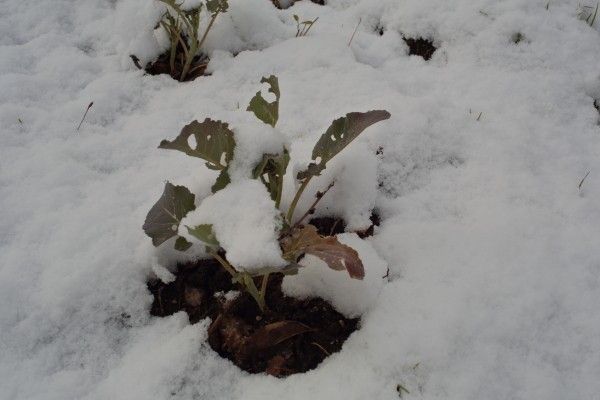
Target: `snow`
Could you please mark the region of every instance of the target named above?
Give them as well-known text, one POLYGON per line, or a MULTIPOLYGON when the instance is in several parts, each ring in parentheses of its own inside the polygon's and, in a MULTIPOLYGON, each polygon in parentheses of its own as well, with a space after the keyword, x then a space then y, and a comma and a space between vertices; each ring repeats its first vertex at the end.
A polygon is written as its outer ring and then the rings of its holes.
MULTIPOLYGON (((408 389, 407 399, 594 399, 600 390, 600 316, 596 310, 600 299, 600 127, 593 99, 600 97, 600 46, 598 22, 592 28, 577 17, 579 0, 427 0, 328 0, 325 7, 301 0, 286 10, 277 10, 266 0, 233 0, 209 37, 212 75, 183 85, 165 76, 145 76, 131 64, 130 53, 149 61, 161 51, 153 29, 162 7, 149 0, 95 1, 25 0, 5 3, 0 18, 0 325, 0 397, 8 399, 277 399, 398 399, 397 384, 408 389), (199 160, 156 148, 162 139, 174 137, 190 120, 209 117, 229 122, 240 137, 240 167, 258 155, 259 146, 290 145, 293 169, 305 167, 314 143, 334 119, 348 112, 387 109, 393 118, 369 128, 309 187, 298 210, 309 206, 314 192, 336 181, 318 213, 343 216, 355 227, 363 226, 372 206, 378 210, 383 222, 372 238, 359 246, 390 267, 389 281, 360 294, 355 300, 368 299, 360 327, 341 349, 313 371, 285 379, 245 374, 213 352, 205 342, 207 321, 191 326, 183 313, 159 320, 147 315, 152 300, 145 283, 152 274, 168 280, 175 261, 202 253, 181 254, 165 246, 155 250, 140 227, 148 210, 160 195, 164 180, 188 186, 200 199, 208 196, 216 175, 199 160), (243 110, 260 87, 261 76, 278 75, 282 94, 277 133, 267 129, 253 142, 252 114, 243 110), (432 37, 439 48, 428 63, 409 52, 400 35, 432 37), (293 15, 318 20, 306 38, 295 38, 293 15), (89 102, 95 102, 78 132, 76 128, 89 102), (511 40, 518 31, 526 38, 516 45, 511 40), (359 23, 351 47, 347 43, 359 23)), ((268 218, 241 250, 240 257, 267 240, 268 218)), ((269 196, 255 189, 251 198, 264 205, 269 196)), ((287 180, 284 205, 292 199, 294 182, 287 180)), ((276 254, 261 247, 261 261, 276 254)), ((241 174, 235 184, 252 186, 241 174)))
POLYGON ((280 212, 276 207, 265 187, 259 180, 247 179, 236 182, 232 179, 232 183, 212 196, 206 197, 196 209, 188 214, 181 222, 179 229, 179 234, 186 237, 190 242, 199 241, 187 233, 187 227, 191 228, 203 224, 212 224, 214 233, 221 246, 227 253, 227 259, 236 269, 250 272, 267 267, 283 267, 288 264, 282 257, 281 250, 278 242, 279 230, 283 223, 280 212))
POLYGON ((282 288, 285 294, 298 298, 307 298, 318 296, 328 301, 340 312, 349 318, 355 318, 367 313, 377 300, 386 280, 387 266, 370 244, 360 238, 354 233, 345 233, 337 236, 340 243, 347 245, 356 250, 365 268, 365 277, 361 280, 351 278, 347 273, 341 273, 328 268, 326 264, 314 256, 308 255, 300 262, 304 267, 299 269, 298 275, 286 276, 283 281, 282 288))

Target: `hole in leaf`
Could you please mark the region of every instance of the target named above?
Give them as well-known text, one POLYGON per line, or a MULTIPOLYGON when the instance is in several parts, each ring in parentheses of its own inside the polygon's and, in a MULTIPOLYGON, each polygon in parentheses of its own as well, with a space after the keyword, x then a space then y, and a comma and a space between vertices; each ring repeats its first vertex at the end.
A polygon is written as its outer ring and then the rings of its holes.
POLYGON ((195 136, 196 135, 191 135, 187 138, 187 142, 191 149, 196 149, 197 147, 197 142, 195 136))

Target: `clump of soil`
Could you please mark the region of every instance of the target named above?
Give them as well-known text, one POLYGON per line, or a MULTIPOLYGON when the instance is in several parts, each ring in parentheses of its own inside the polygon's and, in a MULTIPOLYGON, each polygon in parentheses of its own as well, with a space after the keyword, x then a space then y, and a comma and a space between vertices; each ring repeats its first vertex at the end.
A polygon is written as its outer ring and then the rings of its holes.
POLYGON ((429 60, 437 49, 434 45, 432 40, 423 38, 403 38, 406 43, 409 47, 409 55, 415 55, 420 56, 426 60, 429 60))
MULTIPOLYGON (((279 9, 283 9, 280 0, 271 0, 275 7, 279 9)), ((312 2, 319 5, 325 5, 325 0, 309 0, 312 2)), ((295 0, 292 4, 298 1, 301 1, 299 0, 295 0)))
MULTIPOLYGON (((314 369, 328 356, 339 351, 350 334, 359 328, 359 319, 347 319, 324 300, 319 298, 300 300, 285 296, 281 288, 283 274, 271 274, 266 293, 267 309, 262 313, 253 298, 232 281, 230 276, 215 259, 206 259, 177 265, 174 282, 167 283, 157 280, 150 281, 147 286, 154 297, 150 312, 154 316, 164 317, 184 310, 193 324, 209 316, 213 320, 208 330, 208 343, 219 355, 230 360, 242 369, 251 373, 265 372, 274 376, 281 377, 314 369)), ((319 217, 310 221, 322 235, 334 235, 345 231, 346 223, 341 218, 319 217)), ((379 217, 375 212, 371 218, 372 224, 369 228, 357 233, 363 238, 373 234, 374 226, 379 226, 379 217)))
MULTIPOLYGON (((317 228, 318 233, 325 236, 332 236, 346 232, 346 223, 342 218, 326 217, 318 217, 310 220, 309 223, 317 228)), ((379 226, 381 221, 378 212, 373 212, 370 218, 371 224, 367 229, 355 232, 362 239, 373 235, 375 226, 379 226)))
POLYGON ((265 372, 280 377, 313 369, 330 354, 338 352, 351 333, 358 329, 359 319, 347 319, 325 301, 318 298, 299 300, 285 296, 281 290, 282 274, 273 274, 269 281, 266 299, 268 309, 262 314, 250 295, 242 291, 233 300, 224 294, 233 290, 242 290, 232 283, 230 277, 214 259, 208 259, 181 265, 177 268, 175 281, 167 284, 159 281, 149 282, 148 286, 154 298, 150 313, 155 316, 167 316, 182 310, 188 313, 191 324, 209 316, 212 321, 208 331, 208 343, 218 354, 230 360, 242 369, 251 373, 265 372))
MULTIPOLYGON (((177 48, 175 60, 173 69, 171 69, 170 60, 171 53, 169 49, 163 53, 154 61, 148 63, 144 66, 140 65, 140 60, 134 55, 130 56, 138 69, 144 69, 148 74, 153 75, 168 74, 174 79, 180 81, 185 62, 183 47, 179 44, 177 48)), ((191 81, 204 74, 208 64, 209 60, 208 56, 201 54, 194 57, 191 64, 190 68, 183 81, 191 81)))

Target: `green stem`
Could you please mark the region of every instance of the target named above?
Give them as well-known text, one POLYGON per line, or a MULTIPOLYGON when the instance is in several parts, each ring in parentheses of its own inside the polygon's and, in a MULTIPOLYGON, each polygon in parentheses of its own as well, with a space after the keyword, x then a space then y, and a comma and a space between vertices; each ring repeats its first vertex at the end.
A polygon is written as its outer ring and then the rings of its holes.
POLYGON ((260 294, 260 296, 264 304, 268 282, 269 277, 270 273, 266 273, 263 277, 261 285, 260 294))
POLYGON ((207 252, 217 260, 232 277, 235 278, 237 277, 239 273, 233 268, 229 262, 220 256, 217 252, 212 249, 211 249, 207 252))
POLYGON ((253 297, 262 312, 264 311, 265 307, 265 303, 264 298, 257 288, 252 277, 248 273, 244 273, 242 277, 243 279, 243 283, 245 287, 247 292, 253 297))
POLYGON ((291 226, 294 212, 298 202, 303 192, 306 188, 308 184, 310 181, 311 177, 307 177, 302 183, 295 195, 295 196, 288 210, 287 217, 286 216, 287 221, 291 226))
POLYGON ((277 209, 279 209, 281 201, 283 188, 283 176, 282 176, 278 183, 278 189, 275 201, 275 205, 277 209))
POLYGON ((216 11, 211 18, 211 19, 199 43, 198 48, 200 49, 204 43, 208 34, 208 33, 212 27, 219 13, 219 11, 216 11))

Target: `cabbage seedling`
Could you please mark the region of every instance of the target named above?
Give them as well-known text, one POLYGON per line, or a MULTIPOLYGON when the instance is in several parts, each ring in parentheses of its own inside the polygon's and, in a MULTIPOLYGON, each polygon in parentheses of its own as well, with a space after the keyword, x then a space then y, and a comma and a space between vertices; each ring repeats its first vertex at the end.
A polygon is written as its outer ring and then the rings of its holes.
MULTIPOLYGON (((252 177, 263 182, 275 205, 280 211, 284 222, 279 233, 279 242, 283 257, 289 264, 282 269, 266 267, 252 274, 237 269, 229 263, 210 224, 203 224, 193 227, 187 227, 188 233, 203 243, 209 252, 231 275, 233 280, 241 285, 256 301, 261 310, 265 309, 265 297, 269 275, 276 272, 287 274, 296 273, 301 266, 298 262, 304 255, 309 254, 319 258, 334 270, 346 270, 352 279, 364 278, 364 267, 356 251, 338 241, 336 237, 320 235, 315 227, 303 221, 310 215, 317 203, 331 186, 323 193, 317 193, 316 200, 307 212, 298 219, 294 219, 295 210, 301 197, 314 177, 319 176, 331 160, 371 125, 389 118, 390 114, 383 109, 364 112, 353 112, 335 120, 317 142, 312 152, 312 161, 294 177, 298 183, 294 197, 287 209, 283 209, 281 203, 284 179, 290 159, 289 152, 285 147, 278 154, 265 154, 252 171, 252 177), (259 281, 258 287, 255 280, 259 281)), ((207 168, 220 172, 212 188, 213 194, 230 184, 229 167, 236 147, 234 133, 225 122, 207 119, 202 122, 196 120, 185 126, 173 141, 163 140, 158 148, 176 150, 191 156, 203 159, 207 168), (194 146, 190 145, 189 136, 195 137, 194 146)), ((167 182, 161 197, 148 213, 143 228, 156 247, 176 236, 175 249, 185 252, 192 244, 183 237, 177 235, 180 223, 187 213, 195 209, 194 201, 195 197, 187 188, 167 182)), ((276 97, 271 103, 264 99, 259 91, 251 100, 247 109, 263 122, 274 127, 278 123, 280 92, 277 76, 262 77, 261 83, 269 84, 269 91, 276 97)))

